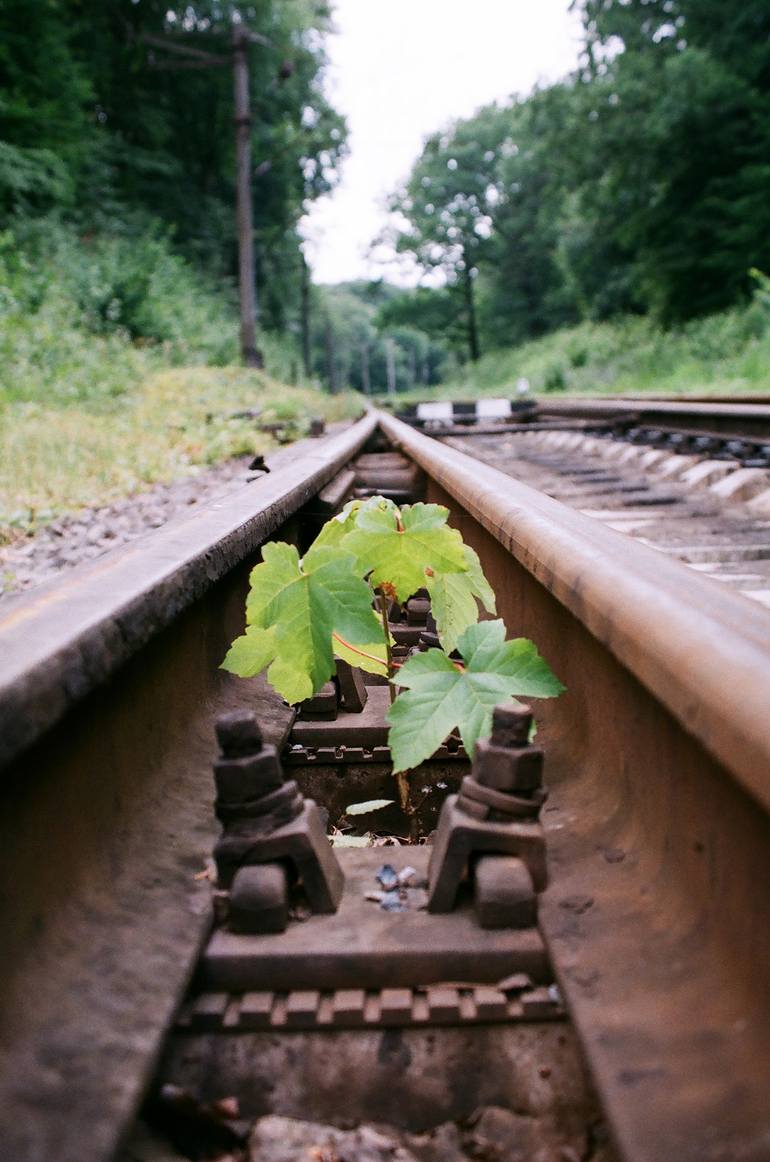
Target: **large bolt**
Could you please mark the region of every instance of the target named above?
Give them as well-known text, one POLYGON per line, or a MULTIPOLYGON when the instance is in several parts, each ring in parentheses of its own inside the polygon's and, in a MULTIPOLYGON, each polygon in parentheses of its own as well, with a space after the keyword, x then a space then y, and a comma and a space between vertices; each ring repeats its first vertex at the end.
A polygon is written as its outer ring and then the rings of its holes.
POLYGON ((517 707, 506 705, 499 705, 494 708, 491 741, 492 745, 500 747, 522 747, 528 745, 533 717, 530 709, 526 706, 517 707))
POLYGON ((223 756, 227 758, 236 758, 259 753, 263 746, 262 734, 255 713, 251 710, 243 709, 226 713, 218 718, 216 724, 216 734, 223 756))

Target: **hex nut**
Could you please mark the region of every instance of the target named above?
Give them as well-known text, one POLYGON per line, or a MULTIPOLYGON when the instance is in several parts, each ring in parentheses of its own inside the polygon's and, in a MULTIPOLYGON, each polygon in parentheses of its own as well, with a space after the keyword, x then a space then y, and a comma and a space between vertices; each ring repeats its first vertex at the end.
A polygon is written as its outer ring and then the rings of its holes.
POLYGON ((284 932, 288 922, 289 890, 287 870, 283 864, 275 862, 241 868, 234 876, 230 890, 229 927, 234 932, 245 934, 263 934, 284 932))
POLYGON ((214 764, 214 773, 218 799, 223 803, 242 803, 257 799, 279 788, 283 782, 284 778, 278 754, 275 747, 271 745, 265 745, 259 753, 245 756, 219 759, 214 764))
POLYGON ((542 783, 543 753, 541 749, 527 746, 515 749, 498 745, 493 742, 480 741, 477 745, 473 766, 473 775, 478 782, 487 787, 504 792, 527 791, 539 788, 542 783))

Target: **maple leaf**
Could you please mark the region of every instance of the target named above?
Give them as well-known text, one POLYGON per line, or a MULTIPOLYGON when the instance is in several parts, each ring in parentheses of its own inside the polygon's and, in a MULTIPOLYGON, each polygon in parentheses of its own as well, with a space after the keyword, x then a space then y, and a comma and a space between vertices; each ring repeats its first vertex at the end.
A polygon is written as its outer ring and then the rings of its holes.
POLYGON ((426 584, 426 568, 432 569, 435 574, 466 571, 468 567, 463 551, 461 534, 447 525, 448 510, 440 505, 418 503, 399 510, 392 501, 377 496, 375 502, 362 506, 355 515, 355 526, 341 541, 342 548, 355 553, 361 573, 370 574, 370 582, 375 587, 390 582, 399 601, 403 602, 426 584))
POLYGON ((335 632, 333 639, 333 645, 335 656, 366 672, 388 677, 387 652, 384 642, 384 636, 382 632, 377 642, 351 644, 345 641, 335 632))
POLYGON ((372 499, 368 500, 355 499, 346 503, 339 513, 327 520, 312 545, 310 551, 322 547, 338 547, 346 535, 355 528, 359 512, 363 507, 372 503, 372 499))
POLYGON ((374 643, 384 651, 382 626, 371 606, 371 590, 357 574, 355 557, 329 546, 312 547, 301 562, 296 547, 282 542, 264 545, 262 562, 251 573, 251 588, 247 601, 247 628, 245 634, 233 643, 223 663, 224 668, 245 677, 252 676, 269 664, 268 679, 279 694, 289 703, 300 702, 316 693, 334 672, 334 634, 353 647, 374 643))
POLYGON ((556 696, 564 689, 532 642, 523 638, 505 641, 505 625, 500 619, 471 625, 459 636, 458 647, 465 665, 453 662, 442 650, 432 649, 414 656, 398 671, 398 685, 406 688, 390 707, 387 717, 391 725, 388 738, 395 773, 413 768, 430 757, 454 729, 458 728, 467 753, 472 757, 477 741, 491 732, 492 713, 495 706, 519 695, 542 698, 556 696))
POLYGON ((483 573, 478 556, 469 546, 463 545, 463 552, 467 567, 466 572, 438 573, 426 573, 425 584, 431 599, 431 610, 442 646, 448 654, 457 648, 458 639, 467 627, 478 621, 477 597, 488 613, 496 613, 495 595, 483 573))

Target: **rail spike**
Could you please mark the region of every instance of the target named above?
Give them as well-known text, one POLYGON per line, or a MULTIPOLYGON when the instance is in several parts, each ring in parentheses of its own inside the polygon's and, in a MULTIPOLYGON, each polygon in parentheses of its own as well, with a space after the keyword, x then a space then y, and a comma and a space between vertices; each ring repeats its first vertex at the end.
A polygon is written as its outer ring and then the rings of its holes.
POLYGON ((467 868, 473 883, 476 912, 482 928, 527 927, 535 923, 537 906, 536 896, 547 884, 544 835, 538 818, 548 793, 542 785, 543 751, 529 744, 532 718, 530 708, 506 704, 495 707, 491 740, 478 743, 471 774, 463 779, 459 795, 450 796, 443 805, 429 867, 429 912, 438 913, 452 911, 467 868))
POLYGON ((219 889, 229 893, 226 912, 229 928, 242 933, 282 932, 288 924, 290 896, 294 885, 300 884, 314 913, 335 913, 343 892, 344 876, 328 841, 316 802, 304 799, 295 780, 286 781, 275 746, 263 743, 261 730, 252 710, 227 713, 217 721, 216 732, 222 754, 213 765, 217 794, 215 809, 224 831, 214 850, 219 889))

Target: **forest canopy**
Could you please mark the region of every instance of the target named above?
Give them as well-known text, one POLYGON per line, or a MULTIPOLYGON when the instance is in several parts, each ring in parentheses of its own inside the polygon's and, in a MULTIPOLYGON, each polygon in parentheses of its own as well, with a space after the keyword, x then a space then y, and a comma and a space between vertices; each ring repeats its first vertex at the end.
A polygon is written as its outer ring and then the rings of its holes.
POLYGON ((752 293, 752 270, 770 271, 770 7, 762 0, 574 0, 585 38, 579 69, 559 82, 487 107, 432 133, 404 183, 393 193, 386 241, 425 277, 415 290, 382 282, 313 287, 303 255, 298 222, 311 201, 332 189, 346 152, 346 127, 323 86, 333 5, 322 0, 202 0, 178 5, 154 0, 0 0, 0 295, 22 323, 44 303, 72 303, 71 318, 91 332, 117 331, 132 342, 169 345, 174 360, 225 362, 235 357, 235 160, 231 47, 234 20, 257 34, 249 49, 254 240, 260 324, 269 351, 281 351, 280 375, 366 391, 396 391, 435 384, 483 355, 573 325, 637 314, 671 328, 739 304, 752 293))
POLYGON ((761 0, 573 0, 582 17, 585 40, 581 66, 574 75, 525 97, 489 106, 431 136, 407 181, 393 196, 391 242, 427 271, 440 269, 446 279, 444 323, 430 333, 457 347, 459 327, 466 356, 474 361, 482 350, 511 345, 583 319, 602 320, 623 313, 648 313, 669 326, 728 307, 749 295, 752 268, 770 270, 770 7, 761 0))
POLYGON ((261 37, 249 47, 253 117, 252 138, 255 245, 261 312, 266 326, 281 329, 297 311, 303 280, 297 225, 305 203, 330 189, 345 148, 346 126, 325 96, 322 79, 325 62, 324 36, 330 21, 329 5, 317 0, 255 0, 247 5, 208 0, 176 5, 156 0, 0 0, 0 227, 13 226, 19 219, 54 213, 86 236, 105 232, 144 236, 162 226, 178 251, 213 275, 231 276, 236 268, 234 225, 235 182, 231 45, 233 19, 240 20, 261 37))

